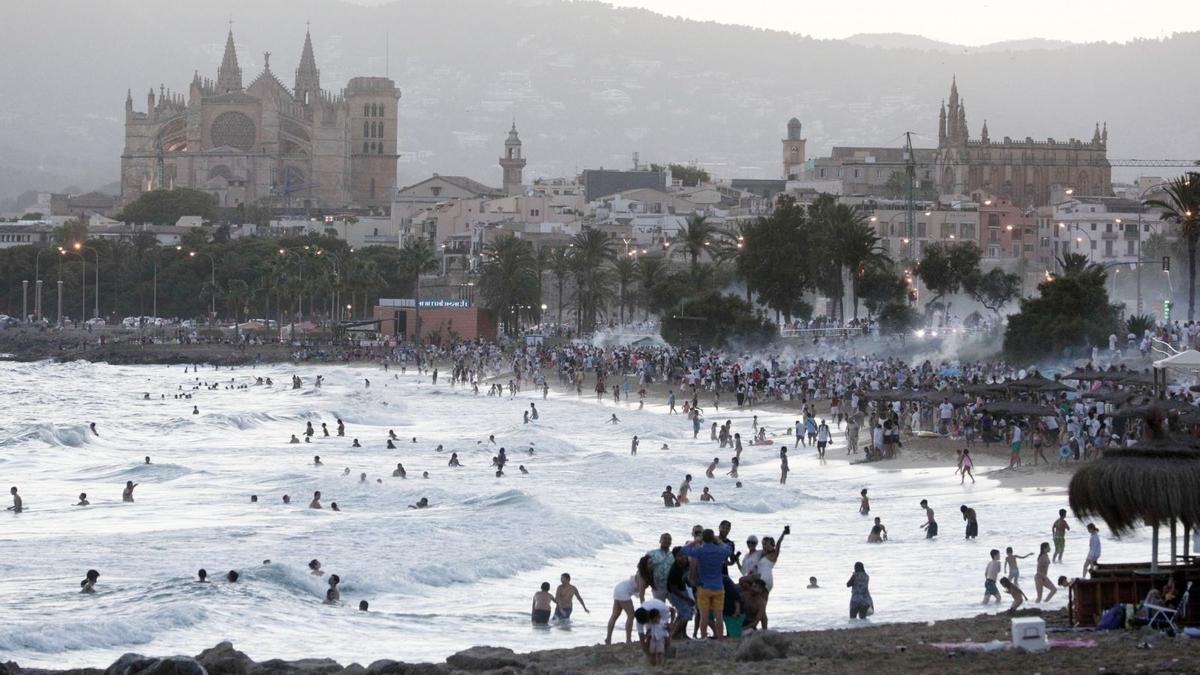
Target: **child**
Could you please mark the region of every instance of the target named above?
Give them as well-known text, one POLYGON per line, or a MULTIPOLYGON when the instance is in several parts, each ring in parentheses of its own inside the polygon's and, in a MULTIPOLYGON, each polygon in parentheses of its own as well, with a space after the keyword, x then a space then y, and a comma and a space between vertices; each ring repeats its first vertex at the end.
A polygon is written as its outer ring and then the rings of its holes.
POLYGON ((994 596, 998 605, 1001 601, 1001 597, 997 585, 997 580, 1000 574, 1001 567, 1000 554, 999 549, 992 549, 990 552, 990 560, 985 570, 985 593, 982 604, 987 605, 990 597, 994 596))
POLYGON ((1007 572, 1006 576, 1014 585, 1019 583, 1019 577, 1020 575, 1017 560, 1027 558, 1033 555, 1032 553, 1021 555, 1015 555, 1012 547, 1006 547, 1006 555, 1004 564, 1007 572))
POLYGON ((648 613, 649 631, 649 655, 651 666, 665 665, 666 642, 668 636, 667 629, 661 622, 661 610, 652 608, 648 613))
POLYGON ((1014 613, 1025 601, 1028 598, 1018 586, 1007 578, 1000 578, 1000 584, 1013 599, 1013 603, 1007 611, 1010 614, 1014 613))
POLYGON ((865 488, 860 491, 861 498, 860 505, 860 514, 865 516, 870 513, 870 503, 867 494, 868 490, 865 488))

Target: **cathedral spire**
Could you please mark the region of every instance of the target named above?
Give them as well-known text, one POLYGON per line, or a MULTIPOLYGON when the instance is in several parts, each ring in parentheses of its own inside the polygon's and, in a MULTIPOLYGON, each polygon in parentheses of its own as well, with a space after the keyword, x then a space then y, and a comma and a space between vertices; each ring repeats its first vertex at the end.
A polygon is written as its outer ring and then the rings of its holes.
POLYGON ((982 127, 981 134, 981 140, 984 144, 989 142, 989 134, 988 127, 986 119, 985 120, 982 127))
POLYGON ((240 91, 242 87, 242 71, 238 64, 232 29, 228 33, 222 62, 218 70, 217 87, 219 93, 228 93, 234 91, 240 91))
POLYGON ((319 71, 316 66, 310 32, 306 30, 301 59, 295 75, 295 96, 298 101, 306 104, 315 101, 320 92, 319 71))
POLYGON ((947 112, 945 102, 943 99, 940 110, 939 117, 939 147, 944 145, 947 139, 947 112))

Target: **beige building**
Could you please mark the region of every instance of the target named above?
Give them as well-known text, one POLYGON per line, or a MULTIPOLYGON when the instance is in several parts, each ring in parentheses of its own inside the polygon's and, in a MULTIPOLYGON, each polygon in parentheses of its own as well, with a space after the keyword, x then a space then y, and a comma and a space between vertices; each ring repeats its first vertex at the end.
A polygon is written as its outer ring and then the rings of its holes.
POLYGON ((127 204, 148 190, 187 187, 212 193, 223 208, 246 203, 266 203, 279 208, 368 208, 383 211, 389 207, 395 186, 397 151, 397 108, 400 92, 392 80, 381 77, 353 77, 339 94, 322 88, 310 36, 306 34, 293 86, 289 87, 270 68, 270 51, 264 54, 264 69, 245 85, 231 30, 215 80, 195 74, 185 96, 162 88, 148 92, 145 112, 135 112, 132 94, 128 92, 125 107, 125 145, 121 160, 121 204, 127 204))

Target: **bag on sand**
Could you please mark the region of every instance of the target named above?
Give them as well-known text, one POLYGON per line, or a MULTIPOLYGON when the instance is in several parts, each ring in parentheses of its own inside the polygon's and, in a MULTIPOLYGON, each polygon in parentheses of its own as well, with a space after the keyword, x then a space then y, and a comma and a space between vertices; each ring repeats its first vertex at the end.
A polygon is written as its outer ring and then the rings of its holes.
POLYGON ((1100 631, 1109 630, 1117 630, 1122 628, 1124 624, 1124 607, 1120 603, 1105 610, 1096 626, 1096 630, 1100 631))

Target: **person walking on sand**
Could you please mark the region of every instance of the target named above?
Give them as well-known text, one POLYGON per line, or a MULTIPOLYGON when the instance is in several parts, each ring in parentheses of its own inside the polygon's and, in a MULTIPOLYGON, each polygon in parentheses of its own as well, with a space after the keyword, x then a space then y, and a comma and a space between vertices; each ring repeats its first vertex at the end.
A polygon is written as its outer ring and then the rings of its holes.
POLYGON ((1098 529, 1093 523, 1089 523, 1086 528, 1090 535, 1088 553, 1083 565, 1082 577, 1086 577, 1089 571, 1093 569, 1097 564, 1101 554, 1101 543, 1098 529))
POLYGON ((1051 548, 1050 543, 1044 542, 1040 546, 1040 552, 1037 561, 1037 570, 1034 578, 1037 595, 1036 602, 1039 603, 1043 602, 1042 594, 1044 589, 1050 591, 1044 600, 1048 602, 1057 592, 1049 577, 1048 570, 1051 560, 1050 552, 1051 548))
POLYGON ((928 504, 927 499, 922 499, 920 505, 925 511, 927 519, 926 523, 921 526, 926 532, 926 539, 932 539, 936 537, 938 533, 938 525, 934 516, 934 510, 928 504))
POLYGON ((969 450, 963 448, 960 464, 961 476, 960 485, 964 483, 967 476, 971 477, 973 485, 976 482, 973 476, 972 470, 973 468, 973 462, 969 454, 969 450))
POLYGON ((1054 550, 1052 562, 1061 563, 1065 549, 1065 542, 1066 532, 1071 529, 1065 518, 1067 513, 1065 509, 1059 509, 1059 518, 1053 522, 1052 529, 1052 539, 1054 546, 1054 550))
POLYGON ((874 612, 873 602, 869 590, 869 577, 862 562, 855 562, 852 575, 845 585, 852 590, 849 607, 850 619, 865 619, 874 612))
POLYGON ((1001 598, 997 584, 1001 568, 1000 553, 998 549, 992 549, 990 552, 990 559, 985 569, 985 593, 981 604, 987 605, 990 597, 995 597, 997 604, 1001 603, 1001 598))
POLYGON ((966 524, 965 529, 965 539, 975 539, 978 534, 978 524, 975 510, 965 505, 960 505, 960 511, 966 524))

